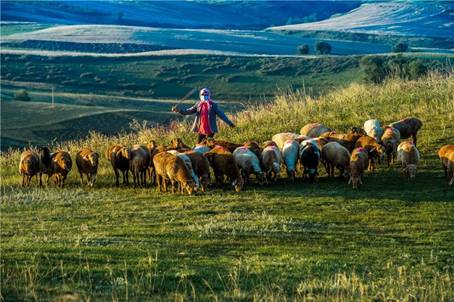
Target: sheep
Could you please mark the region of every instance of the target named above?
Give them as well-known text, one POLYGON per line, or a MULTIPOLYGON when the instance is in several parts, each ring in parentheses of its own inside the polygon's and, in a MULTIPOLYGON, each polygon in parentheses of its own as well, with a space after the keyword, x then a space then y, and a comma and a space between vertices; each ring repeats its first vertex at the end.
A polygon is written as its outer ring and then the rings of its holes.
POLYGON ((76 155, 76 163, 81 180, 81 184, 84 185, 83 174, 86 174, 87 180, 87 184, 89 187, 93 187, 96 180, 97 173, 98 169, 98 165, 99 153, 95 152, 88 148, 82 148, 76 155))
POLYGON ((418 132, 421 128, 423 124, 422 121, 417 118, 413 117, 409 117, 401 120, 397 122, 391 123, 389 126, 399 131, 401 139, 405 139, 411 137, 415 146, 417 145, 417 134, 418 132))
POLYGON ((317 171, 321 154, 318 146, 314 143, 309 143, 307 139, 300 144, 300 151, 299 156, 301 165, 304 167, 303 174, 303 181, 307 175, 309 178, 309 182, 313 183, 317 174, 317 171))
POLYGON ((290 140, 294 140, 297 141, 298 144, 302 142, 304 140, 308 139, 309 137, 303 135, 299 135, 295 133, 287 132, 283 132, 285 133, 280 133, 273 135, 272 139, 280 149, 282 150, 284 145, 286 141, 290 140))
POLYGON ((262 145, 262 147, 263 149, 270 146, 274 146, 278 147, 276 143, 277 142, 275 142, 271 140, 269 140, 265 141, 262 145))
POLYGON ((287 140, 284 144, 282 150, 282 155, 284 163, 286 167, 287 174, 290 180, 293 181, 295 180, 296 168, 299 152, 299 143, 295 140, 287 140))
POLYGON ((388 168, 392 162, 392 164, 394 163, 397 152, 397 147, 399 143, 401 138, 400 136, 400 132, 396 129, 389 126, 385 126, 384 128, 384 132, 381 139, 382 142, 387 156, 387 160, 388 168))
POLYGON ((276 145, 269 145, 263 149, 261 159, 262 166, 266 176, 267 180, 272 181, 276 181, 279 176, 280 172, 280 165, 282 158, 281 152, 276 145))
POLYGON ((262 154, 262 150, 257 142, 253 141, 249 141, 242 145, 247 148, 255 154, 260 161, 262 154))
POLYGON ((365 149, 367 152, 369 160, 369 163, 368 170, 373 171, 375 171, 375 163, 376 161, 380 162, 384 157, 386 153, 385 147, 377 142, 373 137, 369 136, 361 136, 356 142, 355 147, 357 148, 361 147, 365 149))
POLYGON ((326 132, 319 137, 324 138, 329 142, 337 142, 346 148, 350 152, 352 152, 355 147, 356 141, 364 134, 362 134, 355 132, 351 132, 346 134, 331 132, 326 132))
POLYGON ((203 154, 210 151, 211 149, 207 145, 203 144, 197 144, 192 150, 201 154, 203 154))
POLYGON ((31 181, 32 177, 36 175, 38 179, 40 172, 40 159, 39 155, 35 152, 31 150, 26 150, 21 154, 19 166, 19 172, 22 177, 22 187, 29 186, 31 181))
POLYGON ((129 150, 129 169, 131 172, 133 177, 134 189, 138 186, 146 187, 146 177, 147 171, 149 167, 150 161, 150 152, 146 146, 138 145, 133 145, 129 150))
POLYGON ((72 167, 72 160, 69 153, 61 150, 56 152, 51 155, 51 162, 47 171, 48 177, 47 181, 48 183, 51 177, 55 176, 55 182, 59 187, 63 187, 68 174, 72 167))
POLYGON ((223 184, 224 176, 227 176, 233 187, 236 192, 240 192, 242 190, 244 183, 243 179, 232 154, 228 149, 220 146, 217 146, 208 152, 204 154, 208 160, 214 172, 215 177, 217 185, 223 184))
POLYGON ((50 173, 51 159, 51 155, 52 155, 50 151, 47 147, 40 147, 39 150, 39 177, 39 185, 42 186, 42 174, 48 174, 50 173))
POLYGON ((257 179, 258 179, 259 183, 262 183, 264 179, 264 174, 260 165, 260 161, 256 154, 247 147, 243 146, 237 148, 233 153, 234 158, 237 165, 241 172, 244 179, 245 183, 247 183, 250 174, 255 174, 257 179))
POLYGON ((191 160, 187 154, 181 153, 175 150, 170 150, 166 152, 168 152, 173 154, 181 158, 185 164, 189 172, 193 179, 196 184, 197 189, 198 188, 200 187, 200 183, 198 177, 195 173, 192 165, 192 161, 191 160))
POLYGON ((350 172, 350 176, 348 184, 352 183, 353 189, 357 189, 358 185, 362 185, 362 179, 364 172, 367 168, 369 164, 368 153, 366 149, 362 147, 359 147, 354 149, 351 155, 349 168, 350 172))
POLYGON ((301 135, 306 136, 310 138, 314 138, 318 137, 327 132, 331 132, 332 130, 324 125, 319 123, 311 123, 307 124, 301 128, 300 133, 301 135))
POLYGON ((195 184, 183 160, 179 157, 175 155, 168 152, 160 152, 154 156, 153 160, 155 168, 157 185, 159 191, 167 192, 167 181, 170 181, 171 185, 171 190, 173 194, 175 191, 175 186, 177 182, 180 188, 180 192, 187 191, 190 196, 195 188, 195 184))
POLYGON ((406 173, 410 181, 415 179, 416 175, 417 167, 418 161, 419 163, 420 156, 419 152, 414 143, 407 141, 403 141, 405 142, 400 143, 397 149, 397 160, 401 162, 404 174, 406 173))
POLYGON ((383 134, 384 131, 379 120, 375 119, 370 119, 365 122, 363 127, 367 135, 373 138, 379 143, 381 142, 381 138, 383 134))
POLYGON ((106 152, 106 158, 110 161, 115 174, 116 180, 116 186, 119 187, 119 171, 121 171, 123 176, 123 184, 129 185, 129 167, 130 153, 129 149, 124 146, 120 145, 115 145, 108 148, 106 152))
POLYGON ((225 148, 229 150, 229 151, 233 153, 233 151, 237 148, 242 146, 242 145, 226 141, 222 140, 217 140, 211 139, 213 140, 207 140, 207 145, 212 148, 216 146, 220 146, 225 148))
POLYGON ((445 145, 440 148, 438 152, 438 155, 442 164, 442 165, 444 172, 445 178, 448 178, 448 170, 449 158, 450 154, 454 154, 454 145, 445 145))
POLYGON ((170 150, 176 150, 182 152, 192 149, 184 143, 181 138, 173 138, 171 141, 171 142, 167 149, 170 150))
POLYGON ((149 153, 150 157, 149 162, 149 166, 147 171, 148 177, 149 178, 152 185, 154 185, 156 179, 155 175, 155 171, 153 161, 154 156, 160 152, 164 152, 168 149, 166 147, 162 145, 157 145, 153 140, 151 143, 147 144, 147 146, 149 153))
POLYGON ((194 172, 198 176, 198 180, 200 184, 201 190, 202 192, 206 192, 207 188, 210 183, 210 164, 207 158, 202 154, 198 152, 194 151, 186 151, 185 154, 190 158, 194 172))
POLYGON ((305 145, 312 143, 310 144, 315 144, 320 151, 327 142, 328 144, 328 140, 326 138, 322 138, 318 137, 319 138, 313 138, 307 139, 301 142, 300 147, 302 147, 307 146, 305 145))
POLYGON ((448 185, 450 186, 454 184, 454 152, 452 152, 449 154, 447 168, 448 181, 448 185))
POLYGON ((338 168, 340 172, 339 177, 346 177, 350 161, 350 153, 347 148, 336 142, 329 142, 323 147, 321 157, 327 173, 330 177, 334 177, 334 168, 338 168))

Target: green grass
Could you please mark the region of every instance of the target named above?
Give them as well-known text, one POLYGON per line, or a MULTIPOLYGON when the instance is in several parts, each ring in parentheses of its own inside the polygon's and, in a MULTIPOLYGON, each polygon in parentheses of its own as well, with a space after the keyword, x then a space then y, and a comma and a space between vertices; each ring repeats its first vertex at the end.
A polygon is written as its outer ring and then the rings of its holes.
MULTIPOLYGON (((222 127, 220 137, 239 142, 251 139, 262 141, 283 130, 296 131, 308 121, 321 121, 340 131, 374 116, 386 123, 410 115, 418 116, 424 123, 418 142, 422 158, 415 183, 408 183, 398 166, 390 169, 382 167, 375 173, 367 173, 362 189, 355 191, 344 181, 329 178, 322 172, 317 184, 300 183, 290 184, 283 178, 276 185, 250 186, 237 195, 228 189, 214 189, 203 195, 189 196, 159 194, 153 189, 114 188, 112 171, 107 162, 102 159, 97 186, 92 189, 81 188, 73 170, 66 188, 20 188, 17 170, 19 151, 1 155, 2 200, 1 205, 1 295, 5 301, 66 299, 130 301, 148 300, 247 301, 254 300, 347 301, 451 301, 454 297, 454 190, 446 187, 436 153, 440 145, 454 142, 454 77, 433 76, 417 81, 391 80, 380 86, 355 84, 316 99, 300 94, 281 92, 274 103, 256 107, 237 114, 237 128, 230 130, 222 127)), ((186 142, 193 142, 195 136, 187 131, 188 123, 174 124, 171 129, 157 128, 138 129, 138 133, 109 137, 93 134, 85 140, 62 145, 73 154, 82 146, 89 146, 101 152, 113 142, 144 143, 153 138, 166 143, 174 136, 183 137, 186 142)))

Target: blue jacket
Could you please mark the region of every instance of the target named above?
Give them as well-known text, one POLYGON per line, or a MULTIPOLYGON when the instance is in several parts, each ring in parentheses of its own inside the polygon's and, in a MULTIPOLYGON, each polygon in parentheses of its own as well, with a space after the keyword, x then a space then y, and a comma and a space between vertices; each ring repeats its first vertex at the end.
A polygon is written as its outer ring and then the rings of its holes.
MULTIPOLYGON (((223 111, 219 109, 218 104, 212 101, 210 109, 208 113, 209 123, 210 123, 210 127, 213 133, 217 133, 218 131, 216 120, 216 115, 220 117, 224 122, 230 126, 233 126, 233 122, 229 120, 223 111)), ((183 115, 190 115, 195 113, 196 115, 191 131, 198 132, 200 124, 200 101, 193 106, 189 108, 185 109, 179 109, 179 113, 183 115)))

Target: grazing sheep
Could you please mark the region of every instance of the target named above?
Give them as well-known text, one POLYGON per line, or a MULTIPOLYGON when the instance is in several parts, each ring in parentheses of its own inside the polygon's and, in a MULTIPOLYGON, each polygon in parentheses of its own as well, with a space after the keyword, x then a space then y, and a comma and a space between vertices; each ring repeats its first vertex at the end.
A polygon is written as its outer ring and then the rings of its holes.
POLYGON ((184 143, 180 138, 175 138, 173 139, 172 139, 170 144, 167 149, 170 150, 176 150, 180 152, 182 152, 187 151, 192 149, 184 143))
POLYGON ((244 183, 243 179, 232 154, 228 149, 220 146, 217 146, 205 154, 214 172, 217 185, 223 184, 224 176, 227 176, 229 180, 234 188, 236 192, 240 192, 243 187, 244 183))
POLYGON ((197 144, 192 150, 201 154, 203 154, 210 151, 211 149, 207 145, 203 144, 197 144))
POLYGON ((88 148, 84 148, 76 154, 76 163, 81 180, 81 184, 84 185, 83 175, 86 174, 87 180, 87 185, 93 188, 96 179, 98 168, 99 153, 95 152, 88 148))
POLYGON ((303 181, 307 175, 310 182, 313 183, 317 174, 317 171, 321 154, 319 149, 315 143, 308 143, 308 139, 300 144, 300 151, 299 156, 301 165, 304 167, 303 172, 303 181))
POLYGON ((40 158, 39 167, 39 185, 42 186, 42 174, 49 174, 51 163, 51 155, 52 155, 50 151, 47 147, 40 147, 39 150, 39 160, 40 158))
POLYGON ((416 176, 417 167, 418 161, 419 163, 420 156, 419 152, 414 143, 407 141, 400 143, 397 149, 397 160, 401 162, 403 170, 403 172, 407 174, 409 180, 414 180, 416 176))
POLYGON ((296 171, 296 167, 298 159, 299 151, 299 143, 295 140, 287 140, 284 144, 282 150, 282 155, 284 163, 286 167, 287 174, 290 180, 293 181, 295 180, 296 171))
POLYGON ((328 132, 321 135, 321 138, 325 138, 328 142, 337 142, 346 148, 350 152, 352 152, 355 147, 356 141, 364 134, 361 134, 356 132, 352 132, 345 134, 332 132, 328 132))
POLYGON ((384 132, 381 139, 382 142, 387 156, 387 160, 388 168, 392 162, 393 165, 394 164, 397 153, 397 147, 400 141, 401 137, 400 138, 400 133, 397 129, 387 126, 384 127, 384 132))
POLYGON ((318 137, 327 132, 331 132, 332 130, 324 125, 319 123, 311 123, 307 124, 301 128, 300 133, 301 135, 306 136, 310 138, 314 138, 318 137))
POLYGON ((243 146, 247 148, 255 154, 260 161, 262 154, 262 150, 257 142, 253 141, 248 141, 250 142, 246 142, 243 146))
POLYGON ((285 133, 280 133, 273 135, 272 139, 280 149, 282 150, 284 145, 286 141, 291 140, 293 140, 297 141, 298 144, 305 140, 309 138, 309 137, 303 135, 299 135, 295 133, 287 132, 283 132, 285 133))
POLYGON ((377 142, 373 137, 369 136, 361 136, 356 142, 355 147, 357 148, 361 147, 365 149, 367 152, 369 160, 369 165, 368 169, 371 171, 375 171, 375 165, 376 161, 380 162, 384 157, 386 153, 385 147, 377 142))
POLYGON ((116 186, 119 187, 119 171, 121 171, 123 176, 123 184, 129 185, 129 178, 128 180, 129 172, 129 167, 130 153, 129 149, 124 146, 120 145, 115 145, 108 148, 106 152, 106 158, 110 161, 115 174, 116 180, 116 186))
POLYGON ((405 139, 411 137, 416 147, 417 143, 417 134, 420 129, 421 129, 422 125, 422 121, 417 118, 413 117, 409 117, 411 118, 406 118, 401 120, 397 122, 391 123, 389 126, 393 128, 398 130, 400 134, 400 139, 405 139))
POLYGON ((233 153, 233 151, 237 148, 242 146, 242 145, 226 141, 222 140, 216 140, 212 139, 214 140, 207 140, 208 146, 212 148, 216 146, 220 146, 225 148, 229 150, 229 151, 233 153))
POLYGON ((47 183, 51 177, 55 176, 55 182, 58 187, 63 187, 68 174, 72 167, 72 160, 68 152, 64 151, 57 151, 51 155, 51 162, 46 174, 48 175, 47 183))
POLYGON ((146 176, 150 163, 150 152, 146 146, 138 145, 134 145, 129 151, 129 170, 131 171, 133 178, 134 187, 146 187, 146 176))
POLYGON ((369 164, 368 154, 367 149, 360 147, 354 149, 351 155, 350 160, 350 166, 349 168, 350 172, 350 176, 348 184, 352 183, 353 189, 357 189, 358 185, 362 185, 362 179, 364 172, 367 168, 369 164))
POLYGON ((449 156, 452 154, 454 154, 454 145, 445 145, 440 148, 438 152, 438 155, 442 164, 444 171, 445 178, 448 178, 448 172, 449 156))
POLYGON ((200 186, 200 183, 198 177, 194 171, 191 160, 187 154, 181 153, 175 150, 170 150, 166 152, 168 152, 173 154, 182 159, 186 166, 195 183, 197 188, 201 187, 200 186))
POLYGON ((202 154, 198 152, 194 151, 186 151, 185 154, 190 158, 192 165, 192 167, 195 173, 198 177, 198 180, 200 184, 202 192, 206 192, 207 188, 210 183, 210 164, 207 158, 202 154))
POLYGON ((371 120, 367 120, 364 124, 364 129, 367 135, 373 138, 379 143, 381 142, 381 138, 383 134, 384 131, 379 120, 375 119, 369 119, 371 120))
POLYGON ((248 147, 243 146, 237 148, 233 153, 234 158, 237 165, 241 172, 244 179, 245 183, 248 183, 249 175, 253 173, 261 184, 264 179, 264 174, 261 168, 259 159, 254 152, 252 152, 248 147))
POLYGON ((282 158, 281 152, 276 145, 269 145, 263 149, 261 158, 262 166, 268 181, 276 181, 279 176, 280 172, 280 165, 282 158))
POLYGON ((349 129, 348 134, 356 134, 362 136, 368 135, 367 134, 363 128, 354 126, 349 129))
POLYGON ((305 140, 301 142, 300 147, 303 147, 307 145, 308 144, 315 144, 320 151, 327 142, 328 144, 328 140, 327 139, 318 137, 319 138, 312 138, 305 140))
POLYGON ((185 189, 191 196, 195 188, 195 184, 183 160, 179 157, 175 155, 168 152, 162 152, 155 155, 153 160, 155 168, 157 185, 160 191, 167 192, 167 181, 170 181, 171 185, 171 190, 173 194, 175 191, 175 186, 178 182, 178 184, 182 193, 185 189))
POLYGON ((263 149, 270 146, 274 146, 278 147, 278 145, 276 144, 277 143, 271 140, 268 140, 266 141, 262 144, 262 147, 263 149))
POLYGON ((40 171, 40 159, 39 155, 35 152, 31 150, 26 150, 21 154, 19 166, 19 172, 22 177, 22 187, 29 186, 31 181, 32 177, 36 175, 38 179, 40 171))
POLYGON ((336 142, 329 142, 323 147, 322 152, 322 163, 324 164, 327 173, 330 177, 334 177, 334 168, 339 169, 340 173, 339 177, 347 177, 347 171, 349 167, 350 157, 350 153, 347 148, 336 142))

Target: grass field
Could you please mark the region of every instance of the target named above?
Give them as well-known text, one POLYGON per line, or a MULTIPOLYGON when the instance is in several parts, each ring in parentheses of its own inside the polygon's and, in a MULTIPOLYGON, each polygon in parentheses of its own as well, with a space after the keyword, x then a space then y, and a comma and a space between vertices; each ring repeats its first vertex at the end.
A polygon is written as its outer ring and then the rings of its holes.
MULTIPOLYGON (((2 200, 1 205, 1 296, 6 301, 26 300, 31 301, 138 301, 142 300, 247 301, 253 300, 344 301, 453 301, 454 294, 454 190, 446 187, 436 152, 441 145, 454 142, 454 78, 433 75, 418 81, 391 80, 381 86, 355 84, 315 99, 301 93, 281 93, 274 102, 243 111, 236 116, 237 129, 229 130, 222 126, 220 137, 239 142, 251 139, 262 141, 281 131, 296 131, 307 122, 319 121, 341 131, 375 116, 385 123, 410 115, 420 117, 424 123, 418 142, 422 157, 416 181, 410 184, 397 167, 380 169, 375 173, 367 173, 362 188, 354 192, 345 181, 329 178, 322 172, 317 183, 288 183, 283 178, 276 184, 262 187, 254 185, 237 194, 227 189, 213 189, 203 195, 187 196, 156 193, 155 189, 114 188, 112 171, 106 160, 102 159, 97 185, 92 189, 81 188, 75 171, 71 171, 68 185, 64 189, 48 188, 20 188, 17 167, 20 153, 16 151, 1 155, 2 200)), ((73 154, 82 146, 89 146, 103 153, 107 145, 117 142, 144 143, 152 139, 167 143, 175 135, 190 143, 194 142, 194 135, 187 132, 188 122, 169 128, 145 128, 134 134, 107 137, 95 134, 85 140, 62 145, 73 154)))

